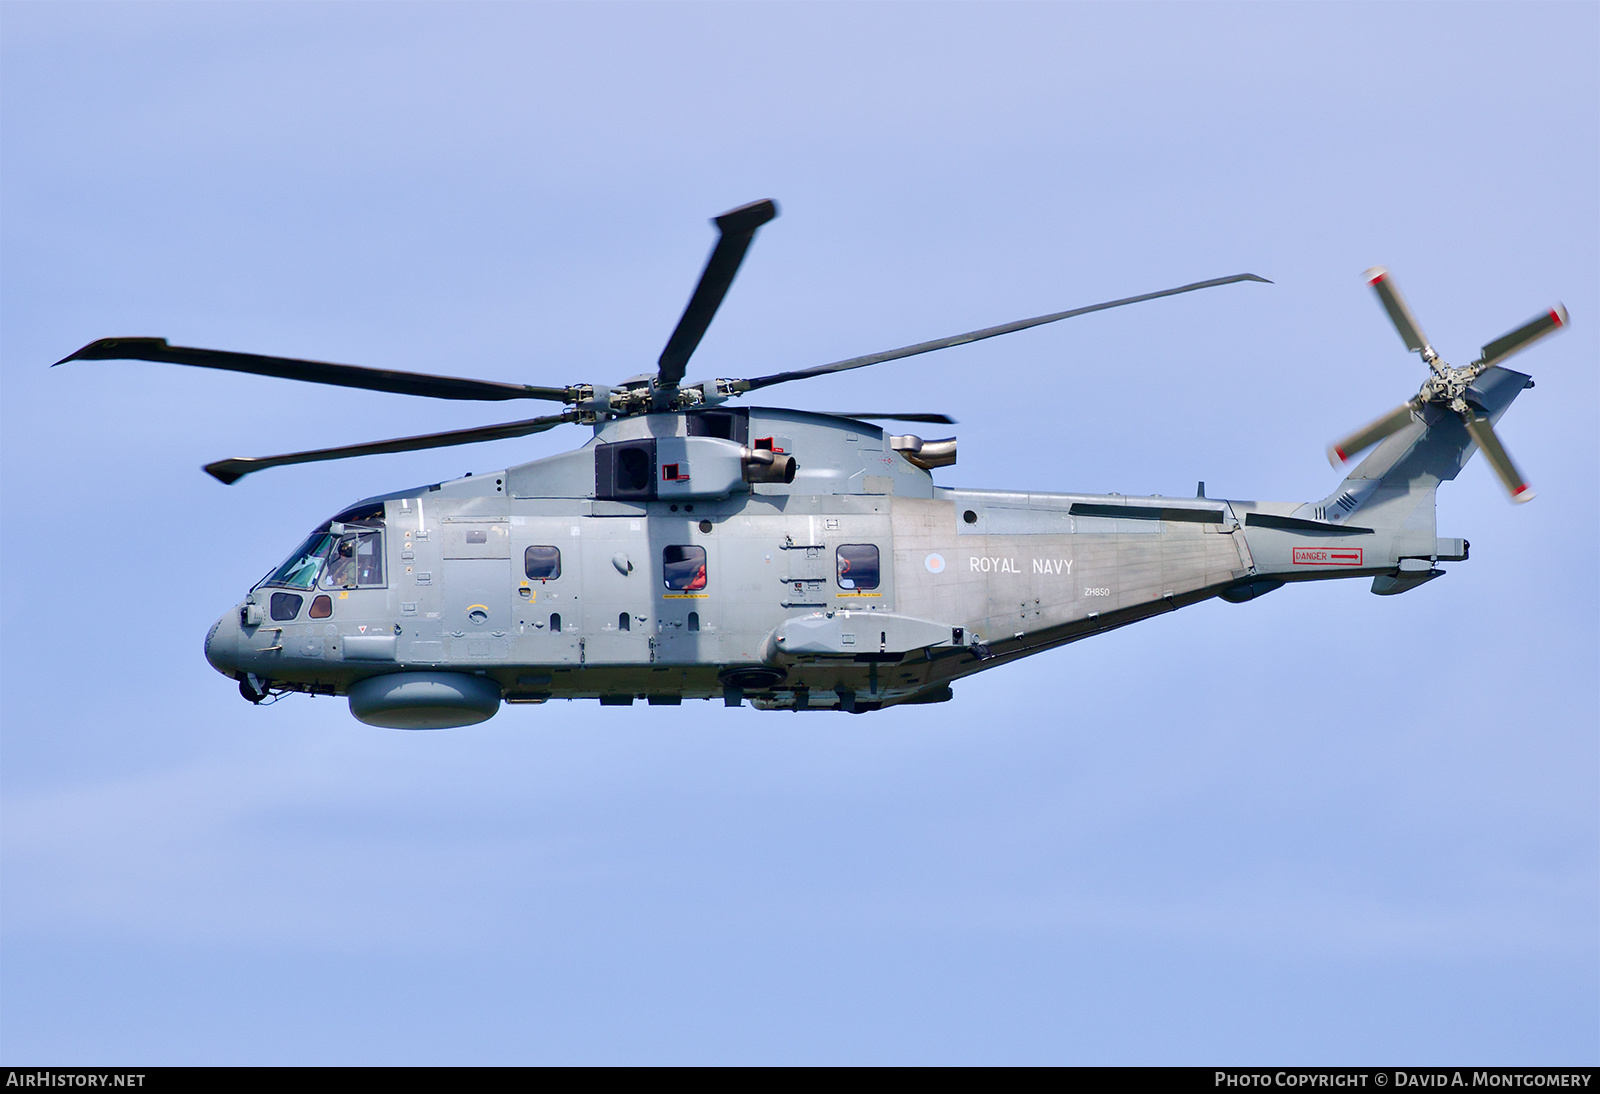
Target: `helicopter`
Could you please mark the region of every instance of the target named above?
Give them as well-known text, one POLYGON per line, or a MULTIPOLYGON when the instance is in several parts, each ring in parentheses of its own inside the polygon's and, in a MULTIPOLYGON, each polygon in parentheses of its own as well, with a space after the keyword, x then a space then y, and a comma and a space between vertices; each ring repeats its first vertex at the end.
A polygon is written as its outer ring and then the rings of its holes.
POLYGON ((822 365, 761 376, 685 383, 688 364, 733 281, 758 230, 778 214, 768 199, 714 217, 719 237, 654 371, 611 385, 534 386, 169 345, 163 338, 102 338, 59 361, 139 359, 440 399, 563 403, 560 413, 495 425, 273 456, 219 460, 204 469, 225 485, 267 468, 528 436, 571 423, 594 430, 579 449, 498 470, 363 499, 323 522, 209 629, 204 656, 254 704, 296 693, 345 696, 357 720, 388 729, 435 729, 480 724, 506 705, 584 699, 607 705, 680 705, 687 697, 767 710, 862 712, 952 700, 957 679, 1213 598, 1241 604, 1297 582, 1366 577, 1376 595, 1401 595, 1444 574, 1439 564, 1468 560, 1469 542, 1435 535, 1435 492, 1480 448, 1514 502, 1534 497, 1493 427, 1531 378, 1501 362, 1569 322, 1561 304, 1486 345, 1470 365, 1452 368, 1433 348, 1384 267, 1365 274, 1407 349, 1420 355, 1429 372, 1417 395, 1327 449, 1335 470, 1370 448, 1327 497, 1311 503, 1208 499, 1202 482, 1193 498, 966 489, 934 485, 933 471, 956 464, 957 439, 889 433, 875 421, 955 425, 945 414, 805 411, 735 404, 734 399, 775 385, 888 362, 1113 308, 1264 278, 1249 272, 1090 305, 822 365))

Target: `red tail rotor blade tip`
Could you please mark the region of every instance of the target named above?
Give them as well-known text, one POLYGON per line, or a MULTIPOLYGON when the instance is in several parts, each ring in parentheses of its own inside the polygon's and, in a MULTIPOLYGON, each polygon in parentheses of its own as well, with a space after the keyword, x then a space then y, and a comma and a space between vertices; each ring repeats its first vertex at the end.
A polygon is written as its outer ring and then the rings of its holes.
POLYGON ((1532 487, 1526 484, 1522 484, 1512 493, 1512 500, 1517 503, 1524 503, 1533 500, 1536 494, 1532 487))
POLYGON ((1368 269, 1364 275, 1368 281, 1369 285, 1374 285, 1386 278, 1389 272, 1386 267, 1379 266, 1368 269))
POLYGON ((1568 322, 1568 313, 1564 306, 1559 304, 1549 313, 1557 326, 1565 326, 1568 322))

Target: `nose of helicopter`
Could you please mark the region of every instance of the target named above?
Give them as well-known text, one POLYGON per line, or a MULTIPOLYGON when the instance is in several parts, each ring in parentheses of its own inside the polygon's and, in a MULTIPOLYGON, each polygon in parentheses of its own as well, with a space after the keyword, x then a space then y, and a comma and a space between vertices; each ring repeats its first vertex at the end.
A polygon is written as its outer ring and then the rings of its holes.
POLYGON ((211 628, 205 642, 205 657, 215 670, 232 679, 238 668, 240 629, 238 611, 233 610, 224 614, 211 628))

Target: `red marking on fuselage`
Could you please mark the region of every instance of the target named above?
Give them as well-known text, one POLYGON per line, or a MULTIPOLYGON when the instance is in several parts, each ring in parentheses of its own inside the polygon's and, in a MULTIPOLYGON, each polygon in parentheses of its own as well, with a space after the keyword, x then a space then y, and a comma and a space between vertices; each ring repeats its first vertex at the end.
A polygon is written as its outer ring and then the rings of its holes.
POLYGON ((1292 550, 1292 564, 1298 565, 1343 566, 1359 566, 1363 564, 1364 548, 1343 548, 1331 549, 1297 548, 1292 550))

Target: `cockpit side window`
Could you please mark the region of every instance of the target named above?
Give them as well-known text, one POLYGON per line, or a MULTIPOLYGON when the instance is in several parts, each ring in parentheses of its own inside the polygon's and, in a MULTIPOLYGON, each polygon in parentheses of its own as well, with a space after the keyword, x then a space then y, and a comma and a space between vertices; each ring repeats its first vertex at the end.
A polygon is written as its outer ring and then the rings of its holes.
POLYGON ((384 576, 381 532, 352 530, 334 538, 320 580, 321 587, 327 589, 346 589, 384 586, 384 576))
POLYGON ((385 584, 382 534, 377 532, 361 534, 357 550, 357 584, 362 587, 381 587, 385 584))

